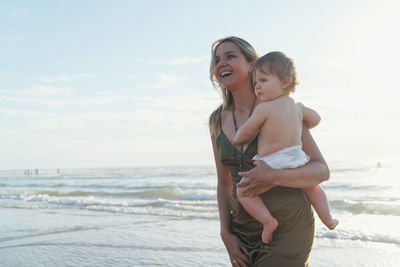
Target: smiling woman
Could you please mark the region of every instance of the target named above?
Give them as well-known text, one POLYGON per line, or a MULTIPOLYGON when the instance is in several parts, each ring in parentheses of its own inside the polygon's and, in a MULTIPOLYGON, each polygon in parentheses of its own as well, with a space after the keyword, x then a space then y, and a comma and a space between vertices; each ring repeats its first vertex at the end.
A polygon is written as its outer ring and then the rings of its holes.
POLYGON ((311 162, 302 167, 286 170, 273 170, 261 160, 253 164, 252 159, 257 152, 258 135, 254 136, 248 143, 237 146, 233 145, 233 138, 238 129, 247 121, 253 110, 261 102, 255 96, 251 80, 251 69, 257 57, 255 50, 249 43, 240 38, 231 36, 213 42, 210 69, 210 77, 212 82, 218 81, 218 85, 222 92, 223 102, 210 116, 209 124, 218 180, 217 195, 221 230, 220 234, 228 253, 232 266, 291 266, 306 266, 313 240, 314 232, 314 221, 309 201, 299 188, 312 187, 328 178, 328 168, 322 156, 307 129, 303 128, 302 139, 304 150, 310 156, 311 162), (255 219, 245 211, 237 196, 239 181, 240 185, 241 196, 259 195, 266 205, 271 207, 271 213, 279 223, 272 241, 266 244, 261 240, 262 224, 255 219))

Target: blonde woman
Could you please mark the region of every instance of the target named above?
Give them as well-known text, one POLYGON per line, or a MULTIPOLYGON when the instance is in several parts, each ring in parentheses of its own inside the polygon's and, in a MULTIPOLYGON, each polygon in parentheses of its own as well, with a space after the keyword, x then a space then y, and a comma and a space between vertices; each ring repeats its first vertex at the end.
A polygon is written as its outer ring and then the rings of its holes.
POLYGON ((212 54, 210 68, 210 78, 214 85, 220 89, 223 102, 210 116, 209 123, 214 154, 218 177, 217 195, 220 218, 220 233, 229 255, 232 266, 308 266, 307 261, 312 246, 314 234, 314 219, 309 200, 301 189, 314 186, 329 178, 329 170, 319 150, 307 128, 303 125, 301 140, 304 152, 310 156, 310 162, 303 166, 295 169, 277 170, 272 169, 262 161, 257 161, 253 163, 252 159, 257 153, 257 135, 250 139, 249 143, 233 146, 233 140, 238 128, 246 122, 254 109, 261 101, 255 96, 251 81, 251 69, 258 56, 253 47, 243 39, 236 37, 227 37, 214 42, 212 46, 212 54), (236 191, 238 185, 243 195, 254 196, 259 195, 279 223, 278 227, 274 232, 274 238, 270 243, 264 244, 260 238, 264 226, 247 213, 238 201, 236 191))

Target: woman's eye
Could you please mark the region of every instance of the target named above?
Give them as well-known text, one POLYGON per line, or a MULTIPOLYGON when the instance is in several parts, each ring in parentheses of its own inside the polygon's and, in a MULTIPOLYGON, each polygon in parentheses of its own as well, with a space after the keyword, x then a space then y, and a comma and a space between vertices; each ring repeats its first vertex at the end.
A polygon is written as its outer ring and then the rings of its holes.
POLYGON ((228 55, 227 58, 230 59, 236 57, 233 55, 228 55))
POLYGON ((219 59, 215 59, 215 65, 219 63, 219 59))

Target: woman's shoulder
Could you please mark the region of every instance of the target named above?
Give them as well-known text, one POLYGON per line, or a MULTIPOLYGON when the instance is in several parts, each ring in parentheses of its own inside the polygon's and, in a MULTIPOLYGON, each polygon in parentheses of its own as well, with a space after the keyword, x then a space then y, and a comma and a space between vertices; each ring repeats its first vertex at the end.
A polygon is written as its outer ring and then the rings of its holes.
POLYGON ((221 121, 225 121, 227 117, 230 113, 231 112, 227 109, 225 109, 221 111, 221 121))
POLYGON ((218 136, 219 134, 222 120, 226 115, 226 111, 225 113, 222 105, 221 105, 217 108, 210 114, 209 119, 209 126, 211 134, 211 135, 218 136))

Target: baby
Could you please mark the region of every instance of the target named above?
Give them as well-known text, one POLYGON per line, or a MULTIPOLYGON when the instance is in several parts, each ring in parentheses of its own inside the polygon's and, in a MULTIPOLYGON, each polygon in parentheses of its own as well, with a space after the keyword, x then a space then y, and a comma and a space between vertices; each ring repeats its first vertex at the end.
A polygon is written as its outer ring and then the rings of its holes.
MULTIPOLYGON (((238 130, 234 138, 234 144, 240 144, 249 141, 259 130, 257 154, 253 159, 263 161, 274 169, 295 168, 306 164, 310 158, 302 149, 301 136, 303 120, 309 129, 315 127, 320 121, 320 117, 317 112, 293 100, 288 94, 294 91, 297 84, 297 76, 293 60, 289 58, 282 52, 271 52, 258 59, 253 65, 252 74, 256 96, 263 101, 255 109, 252 115, 238 130)), ((238 186, 237 193, 239 201, 249 214, 263 224, 262 241, 267 244, 271 241, 273 232, 278 226, 278 222, 271 214, 259 196, 253 197, 244 197, 241 189, 238 186)), ((321 186, 317 186, 303 189, 321 220, 329 229, 333 230, 339 222, 331 217, 327 198, 321 186)))

